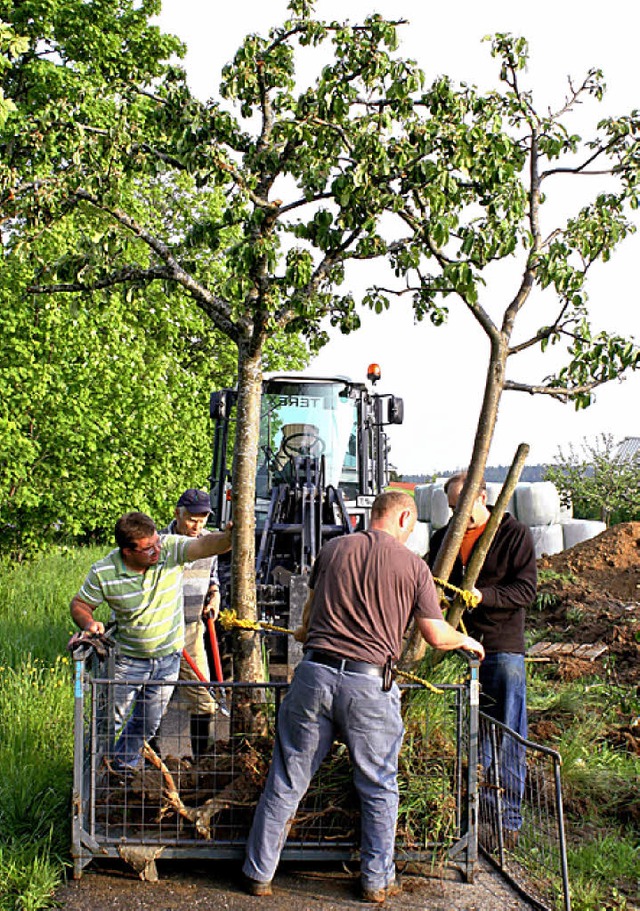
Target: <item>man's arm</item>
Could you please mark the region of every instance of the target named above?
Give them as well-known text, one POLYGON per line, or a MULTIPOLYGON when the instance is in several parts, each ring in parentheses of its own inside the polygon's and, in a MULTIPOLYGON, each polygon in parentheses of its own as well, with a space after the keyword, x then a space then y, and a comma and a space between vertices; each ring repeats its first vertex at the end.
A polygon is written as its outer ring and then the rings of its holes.
POLYGON ((417 618, 416 623, 424 639, 433 647, 442 651, 457 649, 464 649, 476 653, 483 660, 485 653, 482 644, 471 637, 463 634, 456 630, 444 620, 417 618))
POLYGON ((212 584, 209 589, 205 598, 203 611, 203 615, 206 619, 210 615, 212 615, 215 621, 218 617, 220 609, 221 598, 219 589, 217 585, 212 584))
POLYGON ((306 641, 313 598, 313 590, 309 589, 308 595, 303 610, 301 626, 295 629, 293 634, 296 641, 303 643, 306 641))
POLYGON ((232 523, 229 523, 222 532, 212 532, 193 539, 190 539, 185 551, 185 561, 189 562, 225 553, 231 549, 231 545, 232 523))
POLYGON ((81 630, 94 634, 102 634, 105 630, 104 623, 94 620, 93 615, 95 607, 82 600, 76 595, 72 600, 70 610, 72 618, 81 630))

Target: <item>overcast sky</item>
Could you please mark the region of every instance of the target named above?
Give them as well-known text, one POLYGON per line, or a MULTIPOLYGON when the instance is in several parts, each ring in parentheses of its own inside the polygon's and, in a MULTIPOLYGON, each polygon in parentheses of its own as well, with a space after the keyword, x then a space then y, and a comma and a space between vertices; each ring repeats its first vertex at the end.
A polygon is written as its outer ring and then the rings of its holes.
MULTIPOLYGON (((628 113, 639 104, 635 61, 638 53, 633 0, 612 0, 596 7, 546 0, 525 4, 507 0, 486 0, 485 4, 463 0, 451 5, 422 0, 319 0, 315 7, 320 18, 358 20, 372 11, 410 21, 401 30, 401 54, 416 59, 430 83, 440 73, 485 89, 497 86, 497 65, 482 38, 499 31, 524 35, 530 45, 530 66, 522 78, 539 110, 557 109, 565 98, 568 76, 580 81, 590 67, 602 68, 608 88, 603 103, 583 107, 569 124, 579 134, 602 117, 628 113)), ((363 329, 347 337, 335 336, 307 371, 319 375, 340 374, 364 380, 368 363, 375 361, 381 365, 383 378, 377 389, 404 397, 405 424, 391 429, 392 461, 402 473, 425 473, 465 466, 470 458, 487 364, 487 342, 471 318, 453 305, 449 325, 437 329, 426 323, 414 324, 408 305, 398 302, 385 316, 363 315, 363 329)), ((508 464, 520 442, 530 443, 529 464, 552 461, 558 449, 609 432, 617 439, 640 435, 640 375, 598 389, 596 403, 584 412, 550 399, 509 392, 503 398, 489 464, 508 464)), ((263 33, 286 17, 286 1, 240 0, 227 4, 203 0, 163 0, 162 28, 179 36, 189 48, 185 62, 192 89, 203 99, 217 95, 220 73, 248 32, 263 33)), ((640 314, 637 272, 640 255, 640 233, 626 241, 608 264, 595 268, 588 287, 594 327, 640 338, 640 314)), ((538 381, 553 370, 552 359, 538 351, 524 363, 518 357, 509 371, 510 378, 538 381)), ((518 275, 496 275, 485 291, 487 307, 495 299, 497 316, 512 293, 518 275)), ((372 274, 349 277, 354 295, 361 294, 372 274)), ((557 204, 572 212, 576 201, 567 197, 557 204)))

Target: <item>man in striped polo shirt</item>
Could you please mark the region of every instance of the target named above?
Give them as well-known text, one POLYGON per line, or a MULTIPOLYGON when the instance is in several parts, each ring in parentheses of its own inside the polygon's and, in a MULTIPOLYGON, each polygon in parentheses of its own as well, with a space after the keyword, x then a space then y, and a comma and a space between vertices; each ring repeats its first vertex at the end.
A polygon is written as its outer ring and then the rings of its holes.
POLYGON ((92 566, 81 588, 71 603, 71 616, 78 626, 87 633, 100 634, 104 632, 104 624, 93 617, 95 609, 104 603, 110 608, 116 623, 117 654, 115 664, 114 708, 116 737, 114 763, 118 767, 136 767, 143 742, 154 737, 173 690, 169 684, 178 678, 181 652, 184 646, 184 622, 182 600, 182 581, 184 564, 229 551, 231 544, 231 527, 197 538, 189 538, 176 535, 159 535, 152 519, 143 513, 129 512, 116 522, 115 536, 118 547, 92 566))

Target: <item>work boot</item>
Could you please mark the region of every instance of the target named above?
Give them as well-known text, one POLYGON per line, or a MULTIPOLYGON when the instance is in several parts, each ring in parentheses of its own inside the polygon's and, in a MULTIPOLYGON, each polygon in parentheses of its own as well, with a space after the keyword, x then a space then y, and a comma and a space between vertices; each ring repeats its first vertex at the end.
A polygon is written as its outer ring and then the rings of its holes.
POLYGON ((272 885, 271 881, 265 882, 261 882, 253 879, 243 874, 243 883, 245 891, 250 895, 258 897, 267 897, 272 895, 272 885))
POLYGON ((190 722, 190 731, 192 754, 194 758, 198 758, 206 753, 209 740, 211 715, 206 714, 202 715, 191 715, 190 722))
POLYGON ((379 889, 370 889, 362 887, 361 897, 364 902, 380 904, 384 903, 386 899, 402 892, 402 886, 401 882, 398 878, 394 878, 387 886, 379 889))

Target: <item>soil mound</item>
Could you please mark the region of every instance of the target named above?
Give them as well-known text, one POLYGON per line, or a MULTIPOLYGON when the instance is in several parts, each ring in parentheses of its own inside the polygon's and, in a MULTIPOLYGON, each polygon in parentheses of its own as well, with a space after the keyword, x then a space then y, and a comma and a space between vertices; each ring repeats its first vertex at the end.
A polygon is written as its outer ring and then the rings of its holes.
MULTIPOLYGON (((538 563, 540 574, 539 589, 541 610, 529 613, 529 626, 545 636, 556 640, 579 643, 605 643, 608 647, 605 655, 591 671, 602 671, 604 661, 607 671, 618 683, 637 684, 640 680, 640 521, 613 526, 595 537, 553 556, 543 556, 538 563)), ((582 661, 575 665, 568 659, 561 664, 562 676, 582 676, 586 669, 582 661)))
POLYGON ((633 601, 640 600, 640 521, 613 526, 594 538, 584 541, 570 549, 553 556, 544 556, 539 562, 539 569, 575 576, 574 584, 605 598, 633 601))

